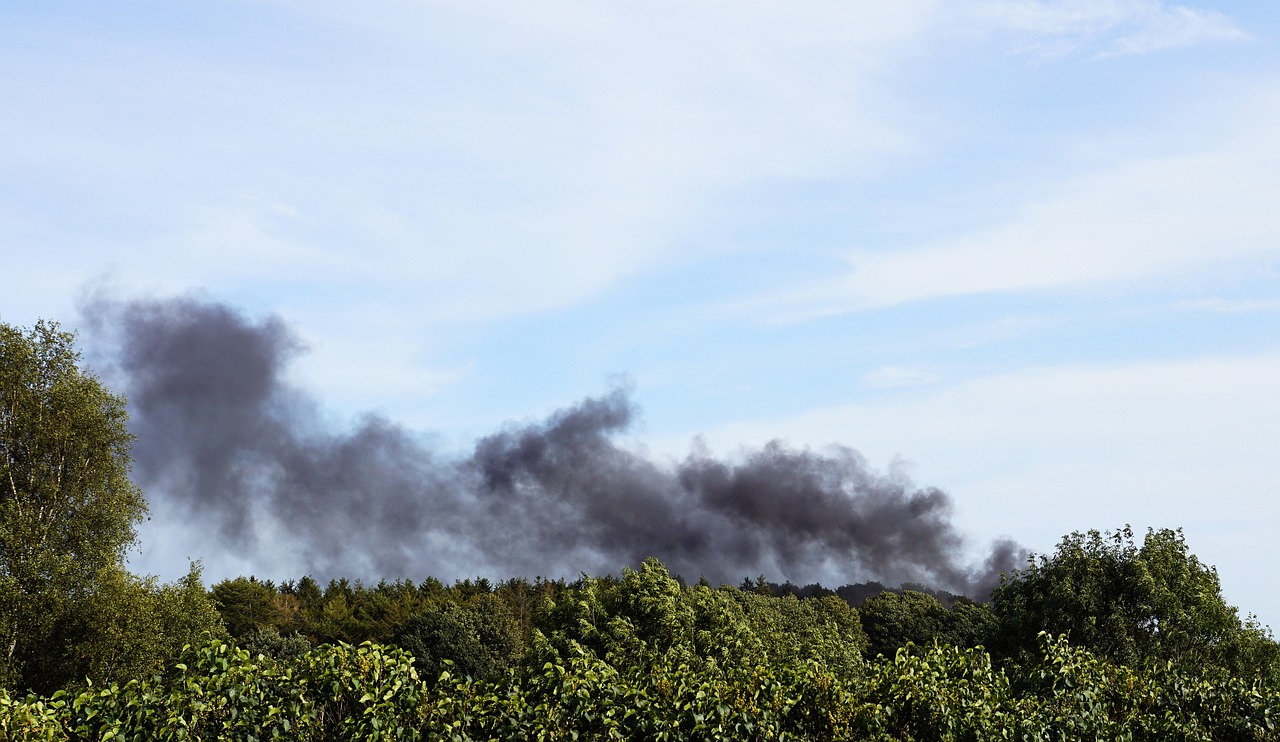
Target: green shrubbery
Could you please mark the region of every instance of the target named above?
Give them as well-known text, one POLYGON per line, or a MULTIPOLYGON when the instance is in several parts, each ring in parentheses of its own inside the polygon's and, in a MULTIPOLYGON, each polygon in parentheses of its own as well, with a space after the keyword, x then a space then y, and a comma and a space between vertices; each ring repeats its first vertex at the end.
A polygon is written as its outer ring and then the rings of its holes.
MULTIPOLYGON (((532 611, 526 648, 519 652, 510 639, 519 623, 507 610, 486 626, 477 620, 485 611, 444 606, 405 624, 432 654, 427 675, 406 650, 370 643, 325 645, 303 652, 252 653, 217 640, 185 651, 182 663, 144 679, 20 700, 0 694, 0 732, 6 740, 296 739, 300 740, 411 739, 1037 740, 1118 739, 1280 740, 1280 691, 1260 676, 1249 680, 1193 671, 1168 661, 1129 667, 1042 632, 1034 650, 1002 664, 984 649, 937 643, 903 646, 892 655, 864 661, 859 653, 867 644, 857 613, 838 600, 773 598, 729 588, 683 587, 653 560, 617 579, 584 578, 532 611), (494 626, 507 626, 505 638, 491 633, 494 626)), ((254 635, 266 648, 281 648, 281 637, 254 635)))
POLYGON ((225 739, 367 740, 458 739, 988 740, 993 739, 1048 740, 1268 740, 1280 738, 1280 693, 1255 683, 1195 679, 1175 669, 1136 671, 1044 635, 1041 654, 1020 684, 1012 681, 983 650, 936 645, 870 663, 855 677, 841 677, 813 661, 750 667, 676 664, 662 659, 633 667, 616 667, 584 649, 537 667, 514 668, 491 680, 472 679, 446 670, 436 678, 420 678, 407 652, 377 645, 325 645, 289 662, 278 662, 216 641, 189 652, 173 673, 46 699, 0 697, 0 733, 8 740, 118 739, 122 740, 225 739))

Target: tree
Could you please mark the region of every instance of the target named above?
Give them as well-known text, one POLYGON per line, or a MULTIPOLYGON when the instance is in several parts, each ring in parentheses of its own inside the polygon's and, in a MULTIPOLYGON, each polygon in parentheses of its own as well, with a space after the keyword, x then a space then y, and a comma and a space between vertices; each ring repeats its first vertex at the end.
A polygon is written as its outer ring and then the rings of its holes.
POLYGON ((501 600, 488 593, 475 594, 466 604, 446 603, 438 608, 431 608, 414 615, 396 634, 395 643, 413 655, 418 669, 424 677, 434 681, 445 668, 444 660, 453 661, 455 674, 477 678, 493 678, 519 661, 521 646, 518 623, 501 600))
POLYGON ((48 656, 55 624, 78 602, 91 595, 103 569, 119 564, 146 510, 141 493, 128 479, 132 438, 126 427, 125 400, 107 390, 93 375, 80 370, 74 335, 61 330, 56 323, 40 321, 28 332, 0 323, 0 679, 7 687, 20 682, 32 662, 48 656))
POLYGON ((265 656, 277 661, 290 661, 295 660, 311 649, 311 645, 301 634, 296 632, 284 637, 275 627, 267 626, 255 630, 238 643, 254 657, 265 656))
POLYGON ((995 628, 996 620, 990 608, 962 597, 956 599, 950 610, 934 596, 915 590, 905 589, 901 592, 886 591, 862 604, 859 609, 860 618, 869 640, 867 658, 883 655, 888 658, 894 657, 897 649, 910 642, 921 648, 934 642, 968 648, 986 644, 995 628))
POLYGON ((883 656, 893 658, 898 648, 910 642, 920 646, 928 645, 936 640, 946 644, 949 612, 934 596, 912 590, 904 590, 900 593, 887 591, 866 601, 858 610, 862 625, 868 637, 868 657, 883 656))
POLYGON ((100 683, 116 681, 122 684, 133 678, 145 678, 165 669, 166 664, 179 656, 185 645, 203 645, 211 637, 225 637, 219 616, 202 583, 200 563, 193 563, 187 575, 173 584, 161 584, 153 577, 138 577, 115 565, 104 568, 95 587, 92 597, 68 616, 58 633, 64 653, 62 657, 45 657, 46 674, 56 685, 67 678, 79 680, 87 676, 100 683), (48 667, 61 660, 63 668, 48 667))
POLYGON ((82 369, 74 335, 42 320, 26 332, 0 322, 0 687, 48 692, 90 675, 101 681, 151 669, 205 632, 219 633, 221 626, 200 582, 198 565, 176 586, 161 586, 152 578, 138 578, 125 572, 123 558, 147 509, 141 491, 129 481, 131 436, 123 397, 113 394, 92 374, 82 369))
POLYGON ((244 638, 260 629, 270 627, 278 630, 285 623, 285 617, 277 610, 276 593, 272 588, 252 577, 239 577, 225 580, 213 585, 210 593, 228 633, 237 640, 244 638))
POLYGON ((1149 530, 1140 548, 1135 544, 1130 526, 1114 532, 1077 532, 1063 538, 1053 556, 1031 556, 1027 568, 1006 576, 993 595, 994 609, 1000 622, 998 650, 1017 659, 1037 652, 1037 633, 1065 634, 1073 646, 1081 647, 1114 662, 1137 667, 1170 664, 1186 671, 1239 675, 1274 675, 1277 671, 1277 644, 1252 620, 1241 621, 1235 609, 1223 600, 1216 570, 1189 553, 1181 530, 1149 530))

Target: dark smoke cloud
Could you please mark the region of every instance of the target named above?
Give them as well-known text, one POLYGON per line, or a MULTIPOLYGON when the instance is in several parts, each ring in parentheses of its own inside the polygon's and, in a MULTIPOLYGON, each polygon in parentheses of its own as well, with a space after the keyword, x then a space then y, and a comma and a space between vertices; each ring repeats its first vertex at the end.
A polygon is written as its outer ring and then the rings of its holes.
POLYGON ((252 320, 224 304, 191 298, 122 302, 97 296, 83 305, 93 336, 104 342, 128 394, 136 442, 134 476, 155 501, 208 525, 215 537, 205 548, 229 547, 270 569, 271 555, 291 548, 316 575, 374 574, 383 577, 491 573, 503 576, 605 573, 656 555, 676 573, 732 582, 758 574, 804 582, 913 581, 982 597, 1022 556, 1013 542, 998 542, 983 565, 972 569, 961 563, 962 539, 950 523, 951 499, 939 489, 914 487, 905 477, 877 475, 851 448, 835 447, 820 454, 775 442, 731 460, 718 459, 698 445, 683 462, 658 463, 617 443, 637 414, 627 389, 619 388, 556 412, 541 423, 511 426, 478 441, 469 457, 443 457, 404 428, 380 416, 368 415, 344 432, 323 424, 315 399, 283 382, 284 369, 303 348, 280 319, 252 320))

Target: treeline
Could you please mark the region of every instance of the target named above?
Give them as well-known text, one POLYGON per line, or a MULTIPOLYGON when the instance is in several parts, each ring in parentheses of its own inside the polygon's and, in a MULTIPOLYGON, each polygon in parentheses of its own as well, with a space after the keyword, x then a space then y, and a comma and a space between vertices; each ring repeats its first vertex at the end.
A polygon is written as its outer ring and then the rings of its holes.
MULTIPOLYGON (((495 583, 485 578, 459 580, 448 586, 432 576, 416 584, 411 580, 382 581, 373 586, 345 579, 332 579, 323 587, 309 576, 277 583, 250 576, 224 580, 213 585, 209 594, 231 638, 243 648, 275 657, 296 656, 313 646, 341 642, 356 645, 367 642, 412 647, 420 665, 429 657, 446 656, 469 672, 476 669, 468 657, 483 655, 493 658, 482 665, 502 668, 524 652, 535 630, 547 631, 551 607, 581 595, 610 595, 621 583, 615 576, 582 577, 574 581, 516 578, 495 583), (484 637, 483 648, 467 649, 470 637, 484 637), (427 644, 430 633, 441 637, 427 644)), ((808 613, 820 606, 825 616, 839 616, 865 630, 853 644, 868 656, 889 654, 907 642, 922 644, 935 640, 968 648, 985 643, 997 625, 991 606, 912 582, 893 589, 874 581, 830 589, 815 583, 803 586, 771 582, 762 577, 744 580, 738 588, 719 587, 754 614, 771 611, 808 613), (839 603, 862 611, 840 612, 839 603)), ((711 583, 700 579, 698 587, 711 588, 711 583)), ((683 588, 686 582, 678 575, 673 578, 683 588)))
MULTIPOLYGON (((1014 612, 1027 587, 1048 588, 1071 564, 1070 549, 1102 534, 1076 534, 1053 557, 1005 582, 993 602, 995 651, 931 641, 867 659, 870 643, 859 612, 834 595, 801 600, 726 587, 684 586, 654 560, 617 578, 583 578, 573 583, 544 582, 524 638, 503 586, 438 588, 436 602, 400 625, 400 646, 301 643, 285 652, 256 652, 217 641, 187 650, 181 662, 146 678, 21 701, 0 694, 0 730, 7 739, 517 739, 797 739, 806 740, 1111 739, 1280 740, 1280 698, 1274 642, 1258 628, 1239 621, 1218 635, 1204 617, 1159 616, 1166 628, 1156 632, 1148 619, 1130 625, 1106 615, 1078 616, 1128 636, 1088 647, 1040 631, 1024 647, 1014 612), (1125 664, 1106 653, 1141 644, 1151 653, 1125 664), (1205 645, 1183 643, 1193 628, 1205 645)), ((921 617, 937 611, 916 593, 884 594, 886 616, 921 617)), ((1107 579, 1105 559, 1070 585, 1087 589, 1107 579)), ((1149 563, 1140 558, 1114 565, 1150 583, 1149 563)), ((1143 545, 1179 546, 1176 532, 1152 532, 1143 545)), ((1196 565, 1186 553, 1156 580, 1196 565)), ((1160 586, 1193 594, 1199 587, 1192 583, 1160 586)), ((1109 548, 1093 557, 1124 556, 1124 548, 1109 548)), ((1113 593, 1127 610, 1132 597, 1113 593)), ((262 624, 247 635, 262 638, 262 624)))
MULTIPOLYGON (((1006 578, 987 604, 924 589, 883 590, 851 605, 851 597, 866 592, 866 585, 834 590, 746 580, 738 587, 685 586, 682 580, 670 578, 684 601, 719 600, 732 615, 725 626, 748 626, 758 645, 756 655, 769 661, 806 655, 794 644, 799 638, 812 654, 817 646, 840 647, 840 659, 827 655, 824 662, 847 667, 857 658, 893 657, 900 646, 942 644, 966 649, 985 647, 1003 668, 1031 661, 1039 654, 1039 634, 1061 635, 1105 659, 1133 667, 1173 666, 1202 675, 1280 681, 1280 647, 1252 617, 1242 618, 1222 598, 1216 572, 1190 553, 1179 530, 1150 530, 1139 545, 1128 527, 1112 533, 1076 533, 1064 538, 1054 555, 1040 557, 1006 578)), ((512 579, 495 584, 483 579, 459 581, 448 587, 438 580, 383 582, 371 587, 336 579, 323 588, 310 578, 276 584, 243 577, 216 583, 209 593, 231 638, 250 651, 280 658, 300 655, 311 647, 333 642, 393 644, 411 650, 423 670, 434 675, 448 659, 463 673, 486 678, 518 664, 538 637, 558 636, 618 614, 629 597, 626 578, 584 576, 576 581, 512 579)), ((575 639, 592 647, 590 634, 575 639)))
MULTIPOLYGON (((837 596, 801 600, 791 596, 777 598, 762 590, 743 591, 726 586, 714 591, 706 584, 689 589, 652 560, 635 572, 626 570, 621 578, 584 576, 575 581, 510 579, 495 585, 484 579, 459 581, 449 587, 432 578, 415 586, 411 581, 383 582, 373 587, 333 580, 323 590, 310 578, 278 585, 245 577, 216 583, 210 593, 234 642, 248 650, 280 659, 299 656, 312 646, 335 642, 392 644, 411 651, 419 668, 427 675, 437 675, 448 663, 456 673, 487 679, 519 665, 536 644, 551 637, 569 637, 578 644, 605 652, 602 636, 636 626, 643 617, 635 615, 637 605, 665 599, 676 617, 705 624, 669 628, 674 637, 682 632, 705 633, 692 649, 708 654, 733 629, 742 628, 752 639, 738 650, 764 661, 817 657, 823 651, 823 662, 844 668, 859 664, 868 643, 857 612, 837 596)), ((617 648, 610 644, 607 653, 617 654, 617 648)))

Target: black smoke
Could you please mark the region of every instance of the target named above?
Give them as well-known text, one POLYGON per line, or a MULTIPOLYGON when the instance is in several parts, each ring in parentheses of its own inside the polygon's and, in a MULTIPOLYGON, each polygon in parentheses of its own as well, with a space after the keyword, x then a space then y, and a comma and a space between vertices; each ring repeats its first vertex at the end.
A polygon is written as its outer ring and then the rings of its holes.
POLYGON ((654 555, 679 574, 733 582, 759 573, 794 580, 917 582, 985 598, 1001 571, 1017 566, 1023 550, 1011 542, 997 542, 984 564, 973 569, 962 563, 963 540, 950 523, 951 498, 939 489, 916 487, 903 476, 878 474, 852 449, 837 446, 819 453, 774 442, 726 461, 696 446, 684 461, 663 463, 628 449, 617 441, 637 415, 627 389, 619 388, 558 411, 539 424, 512 425, 477 442, 470 456, 444 457, 412 432, 378 415, 367 415, 342 432, 325 423, 314 398, 284 381, 284 370, 303 347, 280 319, 253 320, 225 304, 193 298, 123 301, 97 297, 86 302, 82 311, 127 393, 136 440, 134 477, 154 502, 208 526, 209 549, 230 548, 269 569, 272 556, 287 548, 316 575, 371 573, 384 577, 492 573, 503 576, 605 573, 654 555))

